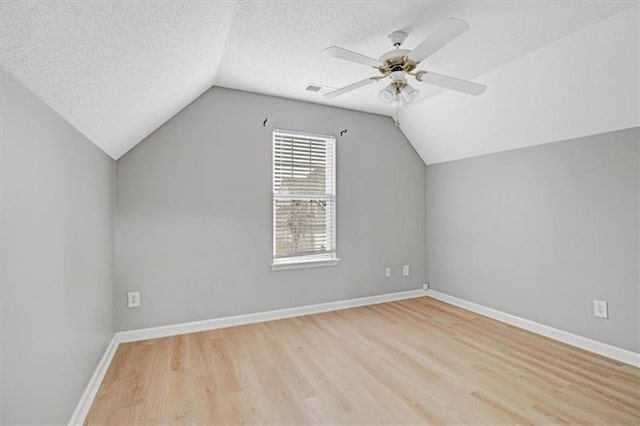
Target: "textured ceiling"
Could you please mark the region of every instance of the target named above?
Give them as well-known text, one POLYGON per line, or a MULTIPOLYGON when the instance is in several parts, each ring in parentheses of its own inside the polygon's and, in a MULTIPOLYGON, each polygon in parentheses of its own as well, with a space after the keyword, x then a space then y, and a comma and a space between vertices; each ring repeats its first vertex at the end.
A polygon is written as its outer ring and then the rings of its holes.
MULTIPOLYGON (((434 71, 470 79, 517 59, 632 6, 633 2, 362 2, 355 1, 327 2, 274 1, 270 2, 154 2, 150 1, 108 2, 2 2, 0 8, 0 64, 112 157, 117 159, 212 85, 216 85, 390 115, 395 112, 376 98, 381 82, 336 99, 326 100, 319 95, 302 90, 310 82, 339 87, 372 75, 367 67, 324 57, 319 53, 327 46, 338 45, 375 57, 391 48, 386 36, 392 31, 402 29, 410 33, 404 47, 413 48, 441 21, 451 16, 467 20, 471 26, 470 30, 425 61, 424 66, 434 71)), ((437 89, 421 84, 421 102, 440 93, 437 89)))
POLYGON ((0 62, 3 67, 114 159, 119 157, 178 112, 214 83, 233 12, 233 4, 215 2, 191 4, 180 2, 1 2, 0 62))

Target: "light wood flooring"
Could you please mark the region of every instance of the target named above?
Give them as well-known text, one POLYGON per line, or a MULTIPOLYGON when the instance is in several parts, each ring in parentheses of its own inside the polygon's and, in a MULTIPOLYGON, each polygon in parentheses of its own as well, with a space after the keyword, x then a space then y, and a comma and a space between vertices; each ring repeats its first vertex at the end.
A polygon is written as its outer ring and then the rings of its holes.
POLYGON ((86 420, 86 424, 187 424, 198 425, 247 423, 254 424, 373 424, 377 423, 408 424, 640 424, 640 370, 632 367, 475 314, 427 297, 396 302, 120 345, 86 420))

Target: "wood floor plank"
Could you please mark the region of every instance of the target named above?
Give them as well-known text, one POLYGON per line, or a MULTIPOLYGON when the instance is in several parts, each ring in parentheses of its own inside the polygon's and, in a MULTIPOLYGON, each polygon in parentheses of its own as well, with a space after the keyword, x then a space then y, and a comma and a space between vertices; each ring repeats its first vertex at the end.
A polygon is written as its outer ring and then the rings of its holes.
POLYGON ((169 424, 486 424, 640 424, 640 369, 495 321, 430 298, 425 297, 383 304, 120 345, 105 377, 86 420, 86 425, 169 424))

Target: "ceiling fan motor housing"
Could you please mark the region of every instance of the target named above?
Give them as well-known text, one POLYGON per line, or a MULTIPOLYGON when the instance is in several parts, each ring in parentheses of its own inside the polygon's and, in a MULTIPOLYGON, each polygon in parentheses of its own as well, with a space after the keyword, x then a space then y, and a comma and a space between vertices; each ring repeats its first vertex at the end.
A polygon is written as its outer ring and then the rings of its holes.
POLYGON ((408 56, 411 51, 406 49, 395 49, 385 53, 380 57, 380 61, 384 63, 378 68, 382 74, 386 74, 399 71, 410 72, 417 66, 417 63, 409 59, 408 56))

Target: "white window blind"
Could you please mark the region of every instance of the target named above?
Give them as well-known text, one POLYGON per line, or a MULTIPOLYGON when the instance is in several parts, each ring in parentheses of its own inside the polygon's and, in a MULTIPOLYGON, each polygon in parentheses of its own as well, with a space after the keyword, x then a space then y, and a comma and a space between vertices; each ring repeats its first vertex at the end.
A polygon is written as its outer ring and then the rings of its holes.
POLYGON ((334 259, 336 251, 335 224, 336 203, 335 164, 335 138, 331 136, 315 135, 277 129, 273 130, 273 250, 274 264, 329 259, 334 259))

